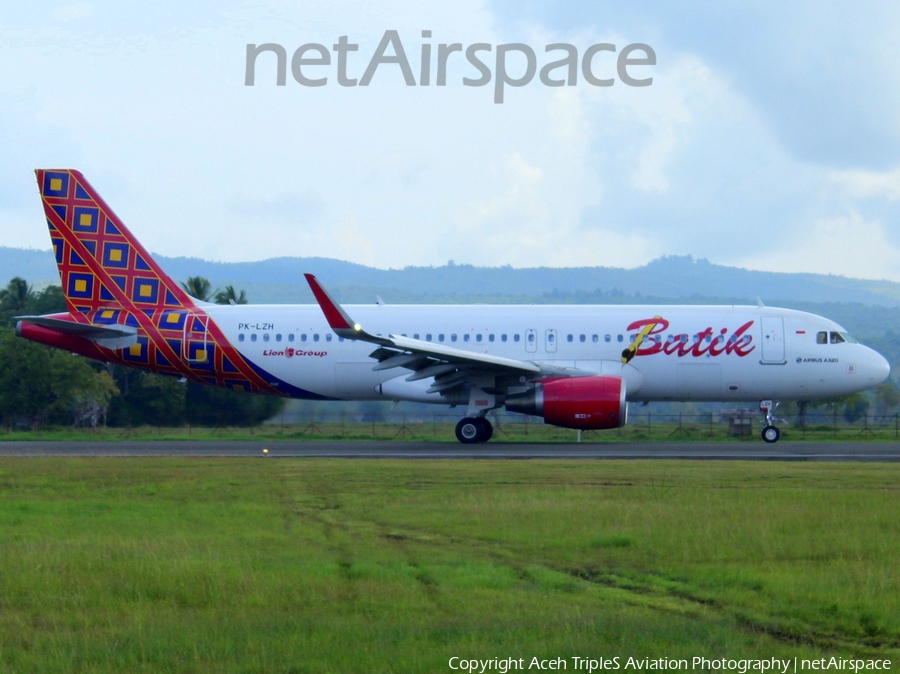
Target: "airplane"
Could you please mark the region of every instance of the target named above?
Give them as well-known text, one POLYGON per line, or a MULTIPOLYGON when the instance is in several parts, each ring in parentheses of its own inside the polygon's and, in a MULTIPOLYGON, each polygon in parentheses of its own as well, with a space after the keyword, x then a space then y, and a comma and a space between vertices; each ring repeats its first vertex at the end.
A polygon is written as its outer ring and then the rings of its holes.
POLYGON ((50 315, 17 317, 18 336, 100 361, 138 368, 229 389, 305 399, 411 401, 464 407, 466 412, 455 428, 458 441, 469 444, 488 441, 494 431, 486 413, 498 409, 542 417, 547 424, 582 430, 612 429, 626 424, 628 402, 675 401, 757 402, 766 419, 761 438, 770 444, 781 437, 774 413, 780 401, 840 396, 864 390, 883 382, 891 372, 888 362, 831 320, 805 312, 762 306, 679 306, 389 305, 341 306, 313 275, 305 275, 317 305, 215 305, 192 298, 163 271, 79 171, 68 169, 37 169, 36 175, 68 311, 50 315))

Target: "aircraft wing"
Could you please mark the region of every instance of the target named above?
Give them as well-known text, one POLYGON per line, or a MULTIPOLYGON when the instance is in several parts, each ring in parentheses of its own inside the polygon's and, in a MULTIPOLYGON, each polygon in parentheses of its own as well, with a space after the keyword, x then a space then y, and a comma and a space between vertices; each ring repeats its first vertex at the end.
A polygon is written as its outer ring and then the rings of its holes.
POLYGON ((134 327, 116 324, 87 324, 46 316, 17 316, 16 319, 63 333, 87 339, 107 348, 116 349, 125 348, 137 343, 137 331, 134 327))
POLYGON ((370 356, 378 361, 373 370, 384 370, 400 367, 413 371, 406 381, 414 381, 434 377, 434 382, 428 390, 429 393, 444 393, 467 384, 486 389, 506 388, 514 384, 522 385, 526 381, 545 374, 575 374, 575 372, 555 368, 549 369, 532 362, 461 349, 393 334, 386 336, 369 334, 349 316, 312 274, 304 274, 330 326, 339 337, 373 343, 379 346, 370 356))

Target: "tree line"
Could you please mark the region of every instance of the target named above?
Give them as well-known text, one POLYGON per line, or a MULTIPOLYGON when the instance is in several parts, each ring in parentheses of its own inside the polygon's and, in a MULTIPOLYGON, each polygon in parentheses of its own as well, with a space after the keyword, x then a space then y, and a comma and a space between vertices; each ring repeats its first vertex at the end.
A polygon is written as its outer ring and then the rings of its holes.
MULTIPOLYGON (((24 279, 16 277, 0 293, 0 423, 7 428, 34 428, 49 425, 95 426, 104 424, 121 427, 145 425, 178 426, 186 424, 207 426, 254 425, 278 413, 285 401, 276 397, 243 393, 179 380, 173 377, 94 361, 15 337, 15 316, 55 313, 68 311, 61 287, 52 285, 36 292, 24 279)), ((246 293, 231 286, 213 290, 208 280, 201 277, 191 277, 181 285, 196 299, 224 304, 247 304, 246 293)))

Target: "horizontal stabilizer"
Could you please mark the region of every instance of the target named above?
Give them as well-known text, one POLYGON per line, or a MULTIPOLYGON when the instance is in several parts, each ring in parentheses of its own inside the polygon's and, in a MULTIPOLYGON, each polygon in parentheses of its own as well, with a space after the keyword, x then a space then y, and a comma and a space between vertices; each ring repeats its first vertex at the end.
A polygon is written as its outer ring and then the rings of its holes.
POLYGON ((18 320, 50 329, 62 333, 90 340, 100 346, 115 350, 129 347, 137 343, 137 329, 131 326, 112 324, 83 324, 61 319, 42 316, 17 316, 18 320))

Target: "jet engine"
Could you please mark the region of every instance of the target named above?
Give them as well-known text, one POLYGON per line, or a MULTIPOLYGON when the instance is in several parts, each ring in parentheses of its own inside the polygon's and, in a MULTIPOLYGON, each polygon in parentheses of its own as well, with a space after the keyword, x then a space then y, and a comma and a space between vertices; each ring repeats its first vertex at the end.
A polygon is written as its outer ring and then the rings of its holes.
POLYGON ((609 429, 624 426, 627 419, 626 387, 623 379, 616 376, 600 375, 590 376, 546 379, 539 382, 529 391, 507 397, 505 404, 508 411, 544 417, 545 423, 563 427, 587 430, 609 429))

